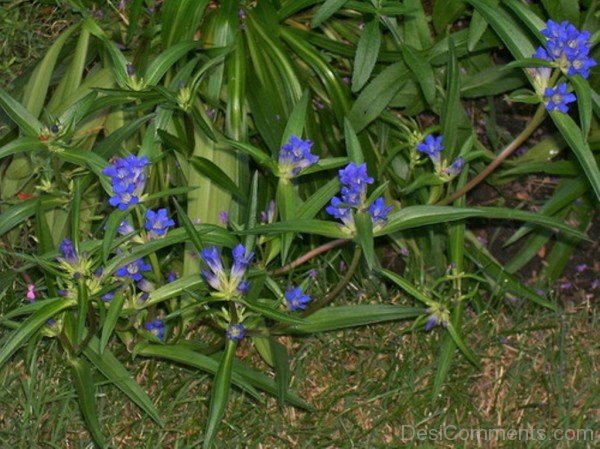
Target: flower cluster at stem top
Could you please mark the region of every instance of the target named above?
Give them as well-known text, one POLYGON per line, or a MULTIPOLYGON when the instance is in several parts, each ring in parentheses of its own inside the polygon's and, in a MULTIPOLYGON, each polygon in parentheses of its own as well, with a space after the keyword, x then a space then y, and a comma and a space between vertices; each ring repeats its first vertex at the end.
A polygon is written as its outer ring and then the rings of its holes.
POLYGON ((437 173, 448 180, 458 175, 464 166, 466 161, 461 157, 457 157, 449 166, 445 166, 441 156, 442 153, 445 148, 443 144, 443 136, 428 135, 422 142, 417 145, 417 149, 419 152, 427 155, 433 163, 437 173))
POLYGON ((587 79, 591 68, 597 65, 596 61, 588 55, 591 49, 590 34, 588 31, 580 31, 574 26, 567 21, 558 23, 551 20, 547 20, 545 29, 540 32, 547 38, 545 47, 539 47, 532 56, 552 62, 566 74, 572 76, 578 74, 587 79))
POLYGON ((216 295, 227 299, 232 299, 241 295, 246 294, 249 288, 249 281, 244 279, 248 267, 254 255, 254 252, 247 253, 246 248, 241 243, 233 247, 232 254, 233 263, 229 273, 226 274, 221 257, 220 249, 215 246, 203 249, 200 254, 202 259, 209 268, 202 270, 202 275, 209 285, 217 292, 216 295))
POLYGON ((387 206, 383 197, 379 197, 367 206, 367 186, 375 181, 368 175, 366 163, 360 164, 351 163, 339 171, 339 179, 342 184, 341 197, 334 196, 331 201, 330 205, 326 208, 326 212, 335 218, 341 220, 349 230, 354 231, 355 227, 352 209, 360 211, 368 210, 372 220, 374 228, 380 228, 384 226, 391 210, 393 206, 387 206))
POLYGON ((118 158, 109 166, 103 169, 102 173, 110 177, 112 186, 113 194, 109 200, 110 205, 123 211, 128 209, 129 206, 138 204, 145 188, 146 178, 145 167, 150 164, 148 158, 144 156, 138 157, 134 155, 130 155, 124 158, 118 158))
POLYGON ((282 177, 291 178, 297 176, 301 170, 305 169, 318 162, 319 157, 311 153, 311 149, 313 144, 310 140, 304 140, 294 135, 292 135, 287 143, 282 146, 279 153, 279 158, 278 162, 279 166, 279 171, 282 177))

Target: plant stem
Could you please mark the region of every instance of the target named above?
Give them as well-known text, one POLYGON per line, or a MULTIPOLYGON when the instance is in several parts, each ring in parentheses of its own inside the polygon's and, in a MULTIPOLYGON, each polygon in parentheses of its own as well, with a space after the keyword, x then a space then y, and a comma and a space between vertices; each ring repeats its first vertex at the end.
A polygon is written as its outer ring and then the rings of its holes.
POLYGON ((351 280, 354 275, 357 268, 358 268, 362 253, 361 249, 358 245, 355 249, 351 263, 345 275, 344 276, 331 292, 320 301, 313 302, 307 309, 304 314, 305 317, 328 305, 339 296, 340 293, 344 290, 351 280))
POLYGON ((267 273, 271 276, 275 276, 287 273, 289 271, 305 263, 315 257, 323 253, 340 246, 350 241, 350 239, 340 238, 327 243, 315 248, 288 264, 276 270, 267 273))
POLYGON ((464 195, 478 185, 482 181, 506 159, 510 155, 526 141, 542 122, 545 117, 545 104, 540 104, 534 116, 530 122, 520 134, 480 173, 463 187, 450 196, 445 198, 437 203, 437 205, 447 205, 464 195))

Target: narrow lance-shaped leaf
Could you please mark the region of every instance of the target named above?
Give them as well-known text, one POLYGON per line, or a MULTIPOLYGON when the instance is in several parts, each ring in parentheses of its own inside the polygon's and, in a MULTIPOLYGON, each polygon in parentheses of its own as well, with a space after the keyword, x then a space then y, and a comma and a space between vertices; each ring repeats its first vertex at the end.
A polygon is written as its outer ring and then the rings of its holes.
POLYGON ((353 67, 352 80, 352 91, 357 92, 364 86, 369 79, 377 61, 381 44, 381 36, 378 19, 374 18, 365 27, 358 42, 355 59, 353 67))
POLYGON ((211 392, 211 397, 208 414, 208 418, 203 445, 203 449, 210 449, 218 431, 223 416, 225 411, 225 407, 228 401, 231 385, 231 378, 233 363, 235 356, 235 350, 238 343, 234 340, 228 339, 226 345, 215 379, 211 392))

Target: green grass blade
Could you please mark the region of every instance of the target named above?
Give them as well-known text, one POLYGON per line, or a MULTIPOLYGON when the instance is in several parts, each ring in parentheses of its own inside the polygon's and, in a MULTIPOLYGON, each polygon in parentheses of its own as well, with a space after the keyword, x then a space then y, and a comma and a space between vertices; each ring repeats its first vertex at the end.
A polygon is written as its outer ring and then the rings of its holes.
POLYGON ((378 269, 377 271, 385 276, 396 284, 409 294, 429 307, 430 307, 436 303, 434 301, 420 291, 406 279, 398 274, 392 272, 386 269, 378 269))
POLYGON ((167 49, 157 56, 147 68, 144 78, 148 85, 152 86, 157 85, 168 70, 179 60, 189 52, 200 45, 196 40, 191 42, 180 42, 167 49))
POLYGON ((373 268, 376 259, 375 254, 373 232, 373 225, 371 217, 368 212, 356 212, 354 216, 355 224, 356 226, 357 240, 364 254, 369 269, 373 268))
POLYGON ((453 340, 456 345, 469 361, 471 363, 477 368, 480 369, 481 367, 480 363, 477 358, 473 353, 466 345, 460 336, 451 322, 448 323, 446 328, 453 340))
POLYGON ((279 342, 274 337, 270 337, 269 340, 271 351, 273 358, 275 374, 275 379, 277 386, 277 398, 280 405, 284 405, 291 377, 288 353, 286 347, 279 342))
POLYGON ((197 171, 208 178, 216 184, 237 197, 241 202, 246 203, 246 195, 224 171, 213 162, 208 159, 198 156, 193 156, 190 161, 191 163, 197 171))

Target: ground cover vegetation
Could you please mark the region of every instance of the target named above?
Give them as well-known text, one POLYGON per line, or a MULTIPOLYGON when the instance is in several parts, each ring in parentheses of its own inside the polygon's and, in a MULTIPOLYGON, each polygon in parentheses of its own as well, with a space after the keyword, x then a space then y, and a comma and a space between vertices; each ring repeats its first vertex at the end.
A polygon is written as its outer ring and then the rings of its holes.
MULTIPOLYGON (((342 0, 261 1, 143 0, 97 2, 73 0, 52 2, 1 1, 0 176, 0 377, 0 440, 5 447, 379 447, 421 444, 410 430, 420 427, 594 429, 597 392, 596 296, 598 289, 594 215, 600 194, 597 70, 598 14, 595 1, 449 0, 362 1, 342 0)), ((584 439, 560 441, 567 447, 593 447, 587 433, 584 439)), ((556 440, 526 441, 528 447, 556 447, 556 440)), ((495 439, 489 446, 524 445, 495 439)))

